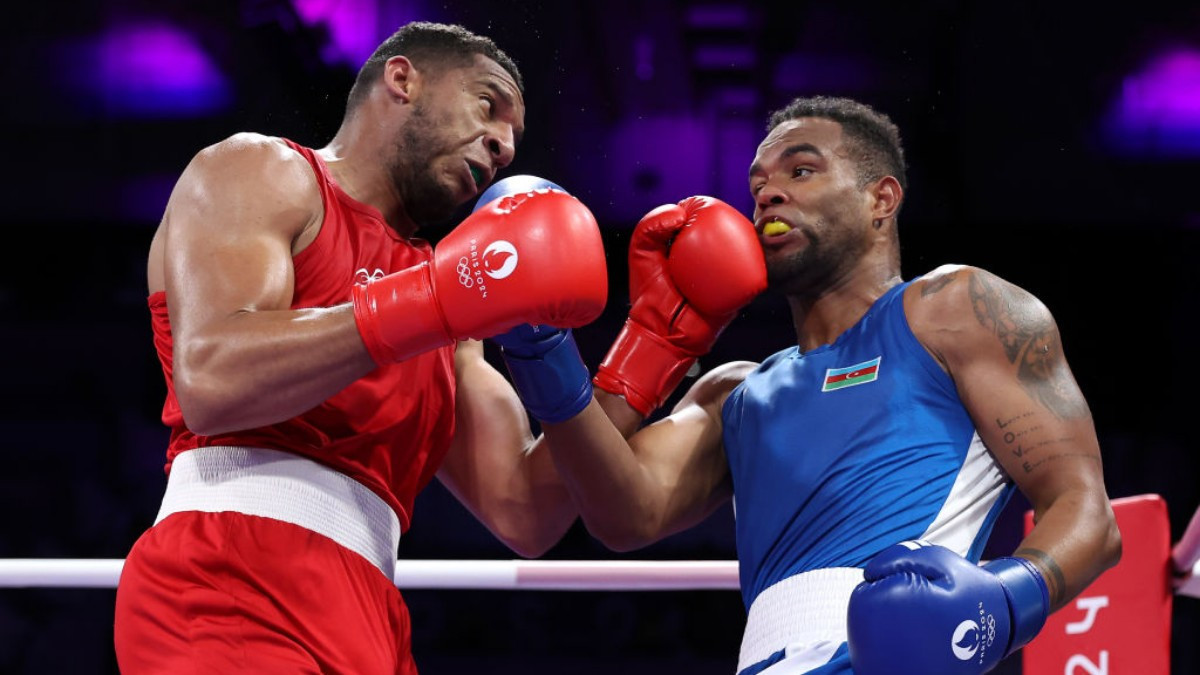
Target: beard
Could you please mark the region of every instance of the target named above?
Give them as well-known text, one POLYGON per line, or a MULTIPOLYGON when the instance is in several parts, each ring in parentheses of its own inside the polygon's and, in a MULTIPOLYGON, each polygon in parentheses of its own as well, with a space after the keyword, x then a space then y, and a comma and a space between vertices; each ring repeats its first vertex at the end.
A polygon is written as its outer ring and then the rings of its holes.
POLYGON ((866 243, 849 236, 841 235, 830 227, 818 227, 803 229, 809 244, 801 250, 766 258, 768 287, 779 290, 787 295, 809 296, 822 294, 830 284, 855 266, 860 258, 866 253, 866 243))
POLYGON ((812 288, 813 282, 821 276, 818 271, 820 267, 818 257, 812 249, 812 241, 804 250, 785 255, 766 259, 766 266, 768 287, 778 290, 786 294, 800 293, 807 288, 812 288))
POLYGON ((434 225, 448 220, 460 205, 453 191, 438 181, 432 169, 433 161, 450 149, 448 143, 444 141, 424 105, 417 103, 394 145, 394 154, 389 167, 397 191, 410 218, 419 226, 434 225))

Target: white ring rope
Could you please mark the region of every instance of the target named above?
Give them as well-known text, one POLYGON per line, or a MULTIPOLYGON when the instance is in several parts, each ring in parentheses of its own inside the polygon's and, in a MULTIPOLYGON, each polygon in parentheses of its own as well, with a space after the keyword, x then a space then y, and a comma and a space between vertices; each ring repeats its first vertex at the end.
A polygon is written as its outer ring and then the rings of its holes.
POLYGON ((1172 558, 1176 569, 1180 571, 1191 569, 1200 561, 1200 509, 1199 507, 1192 517, 1184 533, 1172 550, 1172 558))
POLYGON ((1172 550, 1172 560, 1176 571, 1183 574, 1175 580, 1175 593, 1182 595, 1187 595, 1193 597, 1200 597, 1200 507, 1192 517, 1184 533, 1172 550))
MULTIPOLYGON (((397 563, 394 580, 401 589, 458 589, 590 591, 738 590, 738 562, 730 560, 695 561, 547 561, 525 560, 402 560, 397 563)), ((0 588, 115 588, 124 562, 120 559, 0 559, 0 588)), ((1176 594, 1200 598, 1200 560, 1196 560, 1189 575, 1177 585, 1176 594)))
MULTIPOLYGON (((541 561, 519 560, 401 560, 397 564, 393 581, 402 589, 498 589, 603 591, 624 590, 735 590, 739 588, 737 562, 724 560, 712 561, 541 561)), ((0 559, 0 587, 21 588, 44 587, 88 588, 115 588, 124 562, 120 559, 0 559)))

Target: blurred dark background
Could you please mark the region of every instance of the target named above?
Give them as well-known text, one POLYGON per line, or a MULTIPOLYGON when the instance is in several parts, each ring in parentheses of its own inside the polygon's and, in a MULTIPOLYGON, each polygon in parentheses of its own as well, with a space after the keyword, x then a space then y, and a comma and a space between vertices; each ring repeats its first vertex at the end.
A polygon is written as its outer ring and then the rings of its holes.
MULTIPOLYGON (((1200 451, 1185 423, 1195 410, 1196 256, 1200 249, 1200 12, 1194 4, 1144 0, 1109 11, 1093 3, 793 2, 783 5, 694 0, 531 2, 340 0, 79 0, 63 3, 9 2, 1 25, 6 163, 0 183, 0 370, 5 385, 0 403, 0 558, 120 558, 153 519, 163 487, 162 377, 153 352, 145 294, 145 252, 174 180, 195 152, 239 130, 253 130, 320 147, 334 134, 356 68, 382 39, 409 19, 455 22, 492 37, 517 60, 527 81, 527 135, 507 173, 541 174, 575 193, 596 212, 609 246, 612 297, 602 319, 576 333, 586 360, 595 367, 626 316, 625 251, 631 226, 650 208, 694 194, 711 194, 751 212, 745 174, 768 114, 798 94, 841 94, 874 104, 899 123, 910 159, 910 187, 901 223, 906 279, 948 262, 982 266, 1032 291, 1055 312, 1070 362, 1096 417, 1111 497, 1156 493, 1167 499, 1175 540, 1200 502, 1200 451)), ((417 659, 425 673, 733 673, 745 613, 737 592, 614 592, 409 591, 417 659)), ((0 673, 112 673, 112 590, 0 589, 0 673)), ((400 551, 405 558, 508 559, 513 557, 436 483, 422 495, 400 551)), ((608 553, 577 525, 548 558, 729 559, 735 556, 728 508, 699 527, 632 555, 608 553)), ((737 358, 761 359, 794 340, 786 305, 769 294, 755 301, 723 336, 704 367, 737 358)), ((1200 673, 1200 599, 1175 598, 1173 672, 1200 673)), ((1005 512, 984 556, 1009 553, 1020 538, 1024 502, 1017 497, 1005 512)))

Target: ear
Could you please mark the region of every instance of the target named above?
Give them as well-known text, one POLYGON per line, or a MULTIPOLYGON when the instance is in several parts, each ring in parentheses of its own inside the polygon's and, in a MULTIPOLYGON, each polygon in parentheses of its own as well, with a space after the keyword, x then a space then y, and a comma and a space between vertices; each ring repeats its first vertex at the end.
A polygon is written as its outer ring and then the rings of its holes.
POLYGON ((420 76, 412 63, 407 57, 398 55, 390 58, 385 62, 383 70, 383 83, 389 96, 400 99, 404 102, 410 102, 419 86, 420 76))
POLYGON ((880 224, 885 220, 891 218, 898 212, 903 196, 903 190, 896 178, 892 176, 885 176, 877 181, 869 188, 871 195, 871 214, 873 222, 880 224))

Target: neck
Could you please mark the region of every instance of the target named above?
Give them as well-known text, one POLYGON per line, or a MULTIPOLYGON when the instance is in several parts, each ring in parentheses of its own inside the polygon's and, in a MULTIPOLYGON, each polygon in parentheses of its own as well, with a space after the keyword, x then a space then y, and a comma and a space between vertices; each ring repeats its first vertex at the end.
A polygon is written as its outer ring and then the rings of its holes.
POLYGON ((377 209, 387 224, 402 236, 409 237, 414 235, 418 227, 407 214, 401 197, 390 174, 387 152, 391 150, 391 144, 381 126, 367 123, 362 119, 366 116, 362 111, 349 114, 328 145, 318 151, 339 186, 355 200, 377 209))
POLYGON ((872 305, 888 290, 901 282, 898 266, 882 265, 862 266, 811 291, 787 295, 787 299, 791 308, 799 348, 805 352, 820 346, 833 343, 838 337, 861 319, 872 305))

